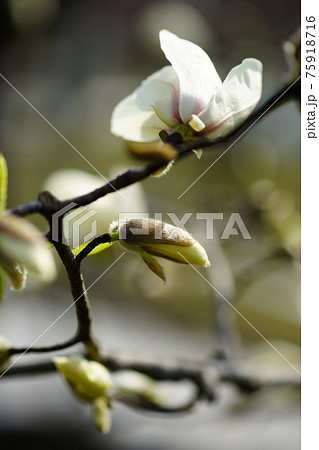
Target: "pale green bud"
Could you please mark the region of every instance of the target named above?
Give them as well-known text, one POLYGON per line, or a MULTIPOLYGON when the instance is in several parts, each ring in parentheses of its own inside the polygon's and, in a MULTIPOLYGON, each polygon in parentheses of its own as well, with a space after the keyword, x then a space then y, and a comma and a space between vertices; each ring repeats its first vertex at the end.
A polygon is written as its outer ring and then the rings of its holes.
POLYGON ((113 376, 114 385, 115 389, 125 390, 140 394, 151 391, 154 387, 155 384, 153 379, 142 373, 132 370, 124 370, 117 373, 113 376))
POLYGON ((114 374, 113 377, 115 397, 131 401, 132 403, 139 404, 139 402, 143 403, 144 401, 155 404, 164 404, 166 400, 158 387, 158 383, 148 376, 142 373, 132 370, 124 370, 114 374))
POLYGON ((60 357, 54 357, 53 361, 58 371, 62 374, 73 390, 81 399, 88 401, 93 400, 106 394, 107 391, 111 389, 112 385, 111 377, 109 371, 101 364, 97 362, 88 360, 80 356, 76 356, 66 357, 62 356, 60 357))

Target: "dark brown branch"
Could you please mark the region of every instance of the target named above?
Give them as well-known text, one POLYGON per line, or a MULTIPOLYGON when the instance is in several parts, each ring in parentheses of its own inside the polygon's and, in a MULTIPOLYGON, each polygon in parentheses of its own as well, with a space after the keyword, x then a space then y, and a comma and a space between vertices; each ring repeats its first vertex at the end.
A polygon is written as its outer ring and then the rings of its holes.
POLYGON ((83 250, 76 256, 75 261, 78 264, 80 264, 86 256, 87 256, 99 245, 104 243, 108 243, 112 242, 111 237, 108 233, 106 233, 95 238, 85 246, 83 250))
POLYGON ((125 173, 121 174, 106 184, 90 193, 67 200, 61 203, 62 208, 68 205, 73 202, 75 203, 74 209, 80 206, 84 206, 89 204, 108 194, 143 180, 147 178, 154 173, 160 169, 165 167, 167 163, 164 163, 160 161, 156 161, 148 164, 142 168, 135 168, 135 167, 128 169, 125 173))
POLYGON ((23 354, 30 353, 47 353, 66 349, 77 344, 81 342, 78 336, 78 334, 70 339, 64 342, 50 346, 36 347, 33 346, 29 347, 13 347, 8 350, 9 355, 23 354))
POLYGON ((77 263, 71 249, 67 246, 58 242, 53 242, 54 245, 64 265, 67 272, 70 284, 72 296, 73 296, 78 322, 77 338, 84 344, 89 354, 91 359, 99 360, 100 358, 97 341, 92 330, 92 320, 93 320, 91 308, 81 271, 80 264, 77 263))
MULTIPOLYGON (((104 352, 101 361, 111 372, 115 372, 123 370, 134 370, 149 376, 157 381, 164 381, 171 380, 175 381, 186 380, 192 381, 198 387, 198 399, 207 400, 211 401, 215 399, 214 390, 219 382, 229 383, 235 385, 245 392, 250 393, 264 387, 269 387, 290 386, 298 388, 300 385, 300 376, 294 376, 278 378, 267 376, 248 375, 238 372, 239 373, 228 372, 227 368, 221 365, 211 361, 196 360, 168 357, 160 357, 149 354, 143 354, 120 350, 104 352)), ((3 374, 3 378, 21 375, 27 375, 40 374, 57 371, 52 361, 42 361, 42 362, 20 365, 15 365, 8 371, 3 374)))
POLYGON ((48 234, 48 238, 54 246, 61 260, 65 267, 69 280, 77 316, 78 328, 76 335, 74 339, 78 342, 82 342, 90 356, 90 359, 99 360, 99 354, 98 345, 92 329, 92 313, 83 278, 81 271, 80 263, 76 260, 69 246, 64 243, 65 241, 62 218, 63 220, 63 215, 59 215, 54 222, 53 216, 54 212, 58 210, 61 203, 58 199, 48 192, 44 192, 39 195, 38 201, 42 204, 42 214, 47 220, 49 224, 50 230, 48 234))
POLYGON ((22 217, 28 215, 36 213, 41 213, 43 208, 41 202, 37 200, 38 201, 33 201, 23 205, 21 205, 11 210, 11 213, 18 215, 22 217))
MULTIPOLYGON (((149 376, 157 381, 166 380, 179 381, 184 379, 190 380, 197 386, 198 392, 198 399, 205 399, 210 401, 215 398, 211 381, 211 369, 210 363, 206 362, 193 361, 179 358, 157 358, 151 355, 138 355, 128 352, 112 352, 110 351, 102 357, 102 361, 108 369, 114 372, 122 370, 134 370, 149 376)), ((215 380, 215 376, 212 378, 215 380)))

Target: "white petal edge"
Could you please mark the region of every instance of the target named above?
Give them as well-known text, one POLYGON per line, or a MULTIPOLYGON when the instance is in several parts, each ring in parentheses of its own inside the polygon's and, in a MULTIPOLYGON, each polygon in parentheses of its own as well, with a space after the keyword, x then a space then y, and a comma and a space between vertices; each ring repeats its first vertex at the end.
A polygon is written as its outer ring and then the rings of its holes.
POLYGON ((238 126, 246 120, 253 110, 260 99, 262 91, 262 64, 259 60, 252 58, 248 58, 243 60, 241 64, 233 68, 229 73, 220 89, 212 99, 212 100, 203 112, 199 114, 200 119, 207 125, 204 134, 211 138, 216 138, 224 136, 230 133, 233 128, 238 126))
POLYGON ((186 121, 191 114, 199 114, 207 105, 212 96, 222 84, 222 83, 213 63, 205 51, 195 44, 187 40, 180 38, 167 30, 160 30, 160 40, 161 48, 169 62, 170 62, 178 75, 180 87, 180 105, 179 110, 182 120, 186 121))

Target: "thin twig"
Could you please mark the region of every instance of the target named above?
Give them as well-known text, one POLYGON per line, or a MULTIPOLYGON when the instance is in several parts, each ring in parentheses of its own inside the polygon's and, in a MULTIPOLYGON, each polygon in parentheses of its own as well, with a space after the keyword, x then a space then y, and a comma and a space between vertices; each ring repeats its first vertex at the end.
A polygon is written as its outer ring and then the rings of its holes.
POLYGON ((65 349, 75 345, 81 342, 78 336, 79 335, 76 335, 70 339, 59 344, 51 345, 53 346, 31 347, 11 347, 8 351, 9 355, 23 354, 30 353, 45 353, 57 351, 65 349))
MULTIPOLYGON (((149 376, 157 381, 172 380, 172 381, 189 380, 193 382, 199 389, 199 394, 198 398, 211 401, 215 398, 214 392, 215 388, 219 382, 234 384, 242 390, 248 393, 253 392, 264 387, 271 387, 290 386, 300 388, 300 377, 294 376, 277 378, 253 374, 251 375, 239 372, 238 373, 228 372, 227 368, 212 361, 204 360, 191 360, 184 358, 178 358, 153 355, 120 350, 104 351, 101 361, 111 372, 116 372, 124 370, 132 370, 137 371, 149 376)), ((50 360, 26 364, 13 366, 10 370, 3 374, 2 378, 14 377, 20 375, 26 375, 41 374, 55 372, 56 368, 54 363, 50 360)))
POLYGON ((72 294, 74 301, 78 322, 78 326, 77 337, 85 346, 89 354, 91 359, 98 360, 100 359, 98 344, 92 329, 92 322, 93 318, 90 304, 81 271, 80 265, 75 260, 73 253, 69 247, 58 242, 53 242, 54 245, 65 267, 68 276, 72 294))
POLYGON ((107 233, 104 234, 99 236, 95 238, 85 246, 81 252, 76 256, 75 261, 78 264, 80 264, 86 256, 87 256, 99 245, 104 243, 108 243, 112 242, 111 236, 107 233))

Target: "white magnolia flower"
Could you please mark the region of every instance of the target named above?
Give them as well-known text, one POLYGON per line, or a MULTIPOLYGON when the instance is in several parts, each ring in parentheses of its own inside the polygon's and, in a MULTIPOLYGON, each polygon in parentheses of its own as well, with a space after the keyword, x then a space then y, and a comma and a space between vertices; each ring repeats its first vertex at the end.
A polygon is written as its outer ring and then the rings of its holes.
POLYGON ((171 66, 166 66, 150 76, 130 95, 123 100, 115 107, 111 119, 111 132, 129 141, 140 142, 151 142, 159 140, 159 132, 164 129, 169 133, 178 130, 184 137, 192 137, 202 135, 214 139, 227 135, 232 129, 243 123, 253 110, 261 97, 262 85, 262 63, 256 59, 250 58, 243 60, 241 64, 233 68, 222 83, 213 63, 205 52, 197 45, 179 37, 166 30, 161 30, 160 35, 160 45, 171 66))

